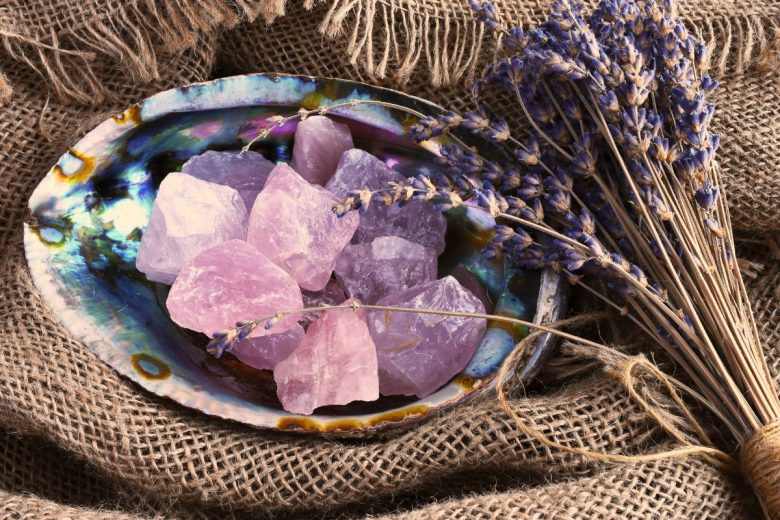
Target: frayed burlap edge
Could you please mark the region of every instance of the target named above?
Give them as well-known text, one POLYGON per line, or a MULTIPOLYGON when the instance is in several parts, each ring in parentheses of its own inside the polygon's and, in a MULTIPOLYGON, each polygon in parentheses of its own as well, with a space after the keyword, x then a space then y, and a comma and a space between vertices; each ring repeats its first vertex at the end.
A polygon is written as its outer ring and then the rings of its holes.
MULTIPOLYGON (((62 99, 91 104, 96 104, 112 98, 112 93, 101 81, 94 66, 97 59, 104 58, 119 65, 128 76, 128 82, 143 84, 160 79, 163 65, 158 59, 160 53, 177 53, 199 44, 203 33, 234 26, 242 19, 253 20, 260 17, 269 22, 284 14, 285 0, 170 0, 163 2, 156 0, 135 0, 118 6, 107 16, 98 15, 73 25, 66 31, 56 32, 52 25, 48 32, 38 28, 41 34, 35 34, 15 17, 12 6, 9 11, 0 10, 0 40, 7 55, 12 59, 25 64, 37 72, 47 83, 52 92, 62 99)), ((0 71, 0 103, 10 87, 0 71)))
MULTIPOLYGON (((406 84, 417 70, 424 67, 434 86, 448 85, 473 76, 487 40, 483 26, 475 20, 466 2, 403 0, 335 0, 320 27, 321 32, 330 37, 349 34, 347 51, 351 64, 359 66, 372 80, 390 77, 400 85, 406 84)), ((777 64, 780 12, 753 12, 747 3, 744 8, 724 2, 713 8, 692 8, 682 15, 697 28, 700 38, 709 43, 713 53, 714 74, 720 77, 727 72, 741 74, 754 65, 766 69, 777 64)), ((497 0, 497 4, 508 24, 524 24, 541 19, 546 13, 546 8, 505 0, 497 0)), ((596 4, 594 0, 585 3, 596 4)))
POLYGON ((345 32, 345 27, 351 27, 347 50, 351 64, 361 66, 371 78, 384 79, 388 74, 388 66, 391 62, 397 64, 392 75, 397 84, 405 84, 419 66, 424 66, 430 75, 431 83, 435 86, 453 84, 465 77, 471 76, 481 55, 485 32, 483 25, 474 21, 473 13, 456 5, 435 1, 427 5, 413 1, 399 0, 335 0, 320 27, 321 33, 333 38, 345 32))
MULTIPOLYGON (((61 31, 38 29, 39 34, 33 34, 10 11, 0 12, 0 41, 9 57, 30 66, 47 81, 53 93, 61 98, 83 103, 99 103, 112 97, 93 70, 95 61, 103 57, 120 64, 133 82, 144 83, 160 78, 159 51, 176 52, 197 45, 202 33, 235 26, 242 19, 253 20, 260 17, 269 22, 284 14, 286 0, 136 0, 119 6, 110 18, 97 16, 61 31)), ((368 77, 375 80, 390 78, 399 85, 406 84, 417 71, 424 67, 434 86, 450 85, 472 78, 485 51, 496 50, 496 41, 474 18, 466 2, 402 0, 333 0, 319 31, 330 38, 348 33, 347 50, 350 63, 364 70, 368 77)), ((754 66, 767 71, 778 64, 778 43, 780 39, 780 7, 759 13, 748 2, 743 6, 722 2, 706 8, 684 6, 682 15, 696 26, 700 37, 712 43, 714 74, 720 77, 727 72, 741 74, 754 66)), ((508 0, 497 0, 498 5, 508 23, 526 23, 540 20, 549 8, 508 0)), ((303 0, 303 7, 310 10, 319 0, 303 0)), ((0 103, 8 89, 0 77, 0 103)))

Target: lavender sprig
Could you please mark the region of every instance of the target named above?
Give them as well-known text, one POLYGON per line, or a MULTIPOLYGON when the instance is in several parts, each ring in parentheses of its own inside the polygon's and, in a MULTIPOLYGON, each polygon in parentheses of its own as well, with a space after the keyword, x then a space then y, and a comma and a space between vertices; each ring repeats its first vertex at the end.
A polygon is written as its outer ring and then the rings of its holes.
POLYGON ((780 399, 761 385, 771 385, 755 327, 737 264, 728 213, 719 185, 720 172, 715 159, 720 139, 709 130, 716 108, 708 99, 718 83, 707 75, 707 47, 693 36, 677 16, 675 0, 603 0, 589 16, 577 1, 558 0, 547 22, 529 30, 507 27, 491 2, 471 1, 476 17, 499 35, 504 49, 503 57, 488 65, 472 89, 477 108, 461 114, 452 110, 438 117, 422 117, 408 135, 419 142, 446 134, 455 141, 441 148, 442 171, 375 191, 357 190, 335 209, 340 214, 375 203, 402 204, 412 200, 427 200, 442 211, 465 204, 482 208, 496 218, 495 238, 485 247, 485 255, 505 254, 521 267, 556 269, 635 321, 683 368, 706 398, 719 405, 739 439, 780 415, 780 399), (513 128, 483 95, 489 85, 506 91, 514 100, 528 128, 513 128), (488 158, 456 139, 456 132, 470 132, 504 152, 488 158))

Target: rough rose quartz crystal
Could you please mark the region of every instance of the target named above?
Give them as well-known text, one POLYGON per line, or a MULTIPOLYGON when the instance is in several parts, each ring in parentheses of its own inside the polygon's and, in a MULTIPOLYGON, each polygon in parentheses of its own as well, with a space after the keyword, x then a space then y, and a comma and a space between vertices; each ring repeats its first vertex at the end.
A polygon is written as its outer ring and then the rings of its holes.
MULTIPOLYGON (((368 242, 379 236, 398 236, 433 249, 439 254, 445 249, 446 218, 429 203, 417 200, 402 207, 395 205, 388 207, 373 201, 361 216, 361 223, 353 239, 353 243, 368 242)), ((390 182, 405 182, 405 177, 385 165, 381 160, 362 150, 353 149, 344 153, 333 177, 325 187, 341 199, 346 197, 349 191, 365 188, 376 190, 387 188, 390 182)))
POLYGON ((376 237, 372 242, 348 245, 338 257, 334 273, 343 286, 347 289, 349 296, 371 305, 384 296, 436 279, 437 272, 437 256, 434 250, 396 236, 376 237))
POLYGON ((346 125, 338 123, 325 116, 312 116, 300 122, 296 128, 293 151, 292 167, 307 181, 324 186, 333 175, 340 158, 345 151, 354 147, 350 131, 346 125))
MULTIPOLYGON (((486 329, 486 319, 480 318, 450 317, 390 311, 370 311, 368 320, 371 334, 376 344, 379 368, 380 392, 384 395, 415 395, 425 397, 436 391, 464 368, 474 353, 486 329)), ((484 313, 484 306, 472 293, 465 289, 451 275, 442 279, 432 281, 380 299, 376 305, 466 312, 471 313, 484 313)))
POLYGON ((265 158, 259 153, 252 151, 209 151, 191 158, 182 166, 181 171, 202 180, 232 187, 237 191, 243 200, 248 213, 251 209, 254 201, 264 185, 275 164, 265 158))
POLYGON ((136 260, 136 267, 151 280, 167 284, 173 283, 180 270, 202 251, 231 239, 245 239, 247 230, 247 211, 238 193, 230 187, 204 181, 183 173, 174 172, 167 175, 161 182, 148 225, 143 235, 136 260))
POLYGON ((295 413, 310 414, 319 406, 345 404, 355 401, 373 401, 379 397, 377 369, 377 353, 366 323, 364 311, 336 311, 324 312, 321 317, 310 325, 299 347, 286 359, 275 367, 274 376, 277 386, 277 394, 285 410, 295 413))
POLYGON ((355 211, 339 219, 331 209, 338 201, 335 196, 320 186, 311 185, 286 164, 280 164, 271 173, 265 187, 256 200, 250 216, 247 240, 268 258, 291 274, 303 289, 314 291, 322 290, 330 278, 338 255, 350 240, 359 224, 359 216, 355 211))
MULTIPOLYGON (((265 318, 281 311, 299 309, 303 306, 301 292, 294 279, 249 244, 241 240, 231 240, 204 251, 183 269, 171 288, 167 300, 167 307, 173 321, 185 328, 202 332, 210 336, 233 327, 239 321, 265 318)), ((276 322, 270 331, 260 325, 249 336, 257 337, 272 333, 280 333, 296 327, 300 314, 293 313, 276 322)))
POLYGON ((287 358, 300 344, 304 336, 303 326, 297 325, 285 332, 277 332, 275 325, 271 330, 269 335, 251 338, 236 342, 231 351, 236 357, 244 363, 257 369, 266 369, 273 370, 277 364, 287 358))

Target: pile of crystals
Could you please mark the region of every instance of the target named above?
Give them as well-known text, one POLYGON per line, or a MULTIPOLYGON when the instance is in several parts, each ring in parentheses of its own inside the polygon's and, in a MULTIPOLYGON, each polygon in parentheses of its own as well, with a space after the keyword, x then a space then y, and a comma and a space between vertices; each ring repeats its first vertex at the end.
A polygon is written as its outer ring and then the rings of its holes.
POLYGON ((480 319, 366 309, 304 312, 304 308, 351 303, 478 313, 485 313, 485 303, 463 286, 472 283, 461 276, 437 279, 438 257, 444 249, 446 218, 425 201, 410 203, 401 208, 372 205, 363 213, 352 212, 339 218, 332 209, 349 191, 363 188, 378 189, 405 178, 368 153, 354 147, 349 128, 322 115, 305 119, 296 126, 292 164, 274 164, 256 152, 207 152, 192 158, 162 181, 137 255, 137 266, 150 280, 171 285, 166 305, 172 319, 181 326, 211 336, 244 321, 270 317, 281 311, 295 311, 278 320, 270 329, 259 325, 248 337, 233 344, 231 353, 253 368, 273 370, 279 399, 286 411, 308 415, 321 406, 376 400, 380 394, 430 396, 466 366, 485 332, 486 320, 480 319))

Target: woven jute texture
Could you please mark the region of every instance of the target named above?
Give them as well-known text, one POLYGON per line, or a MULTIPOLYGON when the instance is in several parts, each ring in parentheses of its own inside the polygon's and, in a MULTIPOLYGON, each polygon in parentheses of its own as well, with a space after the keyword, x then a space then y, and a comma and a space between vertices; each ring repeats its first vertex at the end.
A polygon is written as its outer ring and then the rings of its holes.
MULTIPOLYGON (((722 472, 694 458, 639 465, 595 465, 546 448, 519 432, 491 395, 400 434, 352 441, 278 435, 211 418, 147 393, 117 375, 66 333, 34 290, 21 247, 27 197, 56 158, 90 127, 129 103, 164 88, 233 73, 271 71, 336 76, 397 85, 414 94, 459 107, 465 106, 464 82, 491 52, 493 41, 469 20, 463 2, 386 0, 298 4, 206 0, 135 1, 13 0, 0 4, 1 90, 6 102, 0 109, 0 518, 213 518, 262 516, 328 518, 386 515, 390 518, 753 518, 758 514, 749 488, 738 476, 722 472)), ((778 74, 772 66, 774 26, 780 12, 773 1, 690 1, 683 5, 683 13, 706 36, 719 42, 716 67, 723 84, 719 125, 724 135, 723 159, 734 214, 745 237, 780 229, 780 187, 774 173, 778 146, 778 74)), ((550 438, 565 444, 607 452, 635 453, 664 449, 669 441, 617 383, 598 371, 561 387, 558 374, 533 384, 529 395, 513 395, 512 404, 550 438)), ((769 248, 748 244, 740 254, 766 267, 748 283, 773 369, 780 367, 778 310, 780 266, 769 248)), ((521 20, 539 19, 549 6, 549 0, 504 0, 502 9, 521 20)))

